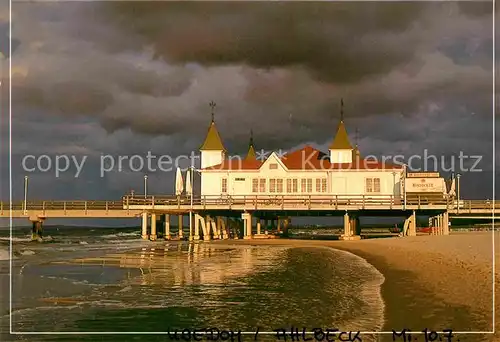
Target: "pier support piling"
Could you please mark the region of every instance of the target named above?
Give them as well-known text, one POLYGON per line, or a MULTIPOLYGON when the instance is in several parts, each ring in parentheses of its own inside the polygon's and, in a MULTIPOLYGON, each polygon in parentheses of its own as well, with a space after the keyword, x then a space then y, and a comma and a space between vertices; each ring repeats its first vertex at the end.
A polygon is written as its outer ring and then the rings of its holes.
POLYGON ((147 212, 143 212, 142 215, 142 230, 141 235, 142 239, 147 240, 148 238, 148 214, 147 212))
POLYGON ((37 221, 32 221, 32 236, 31 240, 34 241, 40 241, 42 240, 43 232, 42 233, 43 227, 43 221, 41 220, 35 220, 37 221))
POLYGON ((450 234, 449 225, 449 214, 450 213, 447 212, 443 213, 443 235, 448 235, 450 234))
POLYGON ((183 217, 182 215, 178 215, 178 237, 181 241, 184 238, 183 233, 183 217))
POLYGON ((415 211, 412 211, 412 213, 410 217, 409 218, 408 232, 408 236, 416 236, 416 215, 415 211))
POLYGON ((171 239, 170 230, 170 216, 169 214, 165 214, 164 219, 164 238, 165 240, 169 240, 171 239))
POLYGON ((252 237, 252 215, 249 213, 244 213, 242 214, 243 226, 243 238, 246 239, 251 239, 252 237))
POLYGON ((151 232, 150 239, 151 241, 155 241, 157 239, 157 235, 156 224, 157 224, 156 217, 156 213, 151 213, 151 232))

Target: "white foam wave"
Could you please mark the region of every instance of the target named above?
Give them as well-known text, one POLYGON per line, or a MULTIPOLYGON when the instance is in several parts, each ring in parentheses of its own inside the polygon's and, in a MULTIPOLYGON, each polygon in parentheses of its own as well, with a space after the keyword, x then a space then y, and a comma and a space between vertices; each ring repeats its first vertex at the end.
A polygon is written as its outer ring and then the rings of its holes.
MULTIPOLYGON (((358 276, 362 276, 364 281, 359 293, 359 299, 363 301, 366 305, 366 312, 358 312, 358 316, 355 320, 351 320, 344 322, 347 328, 351 331, 382 331, 385 320, 385 303, 382 296, 382 285, 385 280, 385 278, 382 273, 365 259, 352 253, 342 250, 334 249, 337 251, 343 253, 352 257, 352 261, 350 261, 350 265, 354 268, 363 267, 368 271, 359 274, 358 276), (362 316, 362 320, 358 318, 362 316)), ((379 337, 375 336, 367 336, 367 341, 377 341, 379 337)))
MULTIPOLYGON (((27 242, 31 241, 31 236, 27 237, 13 237, 12 240, 14 242, 27 242)), ((11 241, 11 238, 9 237, 0 237, 0 240, 3 241, 11 241)))
POLYGON ((35 253, 34 251, 30 250, 24 250, 19 253, 22 255, 28 256, 30 255, 34 255, 35 253))
POLYGON ((138 236, 140 235, 139 232, 120 232, 120 233, 104 235, 102 237, 106 239, 110 239, 114 238, 125 237, 138 236))

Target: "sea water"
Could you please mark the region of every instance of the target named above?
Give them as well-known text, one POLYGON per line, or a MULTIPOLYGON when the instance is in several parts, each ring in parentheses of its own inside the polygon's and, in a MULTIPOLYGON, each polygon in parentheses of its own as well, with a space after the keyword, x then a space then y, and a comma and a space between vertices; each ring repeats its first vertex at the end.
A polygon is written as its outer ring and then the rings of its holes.
MULTIPOLYGON (((380 331, 384 321, 384 306, 380 291, 384 277, 362 258, 346 252, 324 247, 243 246, 230 241, 223 243, 150 242, 141 240, 137 229, 55 228, 45 229, 44 243, 30 242, 30 229, 15 229, 13 238, 12 281, 12 314, 9 318, 9 248, 10 239, 8 230, 0 233, 1 310, 0 315, 1 341, 19 340, 34 341, 104 341, 169 340, 167 335, 139 335, 144 332, 161 332, 186 329, 217 328, 221 330, 271 332, 277 329, 328 328, 349 331, 380 331), (138 335, 8 335, 11 318, 14 332, 130 332, 138 335)), ((377 340, 375 336, 363 335, 363 341, 377 340)), ((255 337, 248 335, 248 341, 255 337)), ((261 334, 259 340, 266 340, 261 334)))

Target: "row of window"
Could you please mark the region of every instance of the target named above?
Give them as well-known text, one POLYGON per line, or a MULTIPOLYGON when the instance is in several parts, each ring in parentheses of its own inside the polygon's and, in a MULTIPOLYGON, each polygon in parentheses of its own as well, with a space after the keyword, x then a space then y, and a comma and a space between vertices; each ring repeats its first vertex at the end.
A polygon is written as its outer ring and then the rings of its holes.
MULTIPOLYGON (((280 178, 273 178, 269 179, 261 178, 252 178, 252 192, 255 193, 281 193, 285 192, 284 185, 284 179, 280 178), (267 181, 269 180, 269 187, 267 187, 267 181)), ((300 181, 300 193, 313 193, 313 178, 307 178, 295 179, 286 178, 286 193, 299 193, 299 179, 300 181)), ((380 182, 380 178, 365 178, 365 192, 370 193, 378 193, 381 191, 380 182)), ((315 178, 315 189, 317 193, 327 193, 327 178, 315 178)), ((227 193, 227 178, 222 178, 221 185, 221 193, 227 193)), ((236 178, 235 181, 244 181, 244 178, 236 178)))

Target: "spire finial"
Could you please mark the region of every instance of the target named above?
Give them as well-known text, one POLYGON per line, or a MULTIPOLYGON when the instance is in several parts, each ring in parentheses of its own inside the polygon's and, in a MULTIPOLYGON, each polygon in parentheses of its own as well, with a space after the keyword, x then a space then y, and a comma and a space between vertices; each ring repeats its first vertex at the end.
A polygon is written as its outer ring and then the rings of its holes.
POLYGON ((214 121, 214 112, 216 105, 216 103, 212 100, 209 104, 209 105, 211 108, 211 119, 213 123, 214 121))
POLYGON ((253 129, 251 129, 250 132, 250 146, 253 146, 253 129))
POLYGON ((343 110, 344 105, 343 98, 341 98, 341 110, 340 108, 341 121, 345 120, 344 119, 344 115, 343 110))
POLYGON ((356 127, 355 132, 355 143, 356 147, 358 147, 359 133, 358 127, 356 127))

